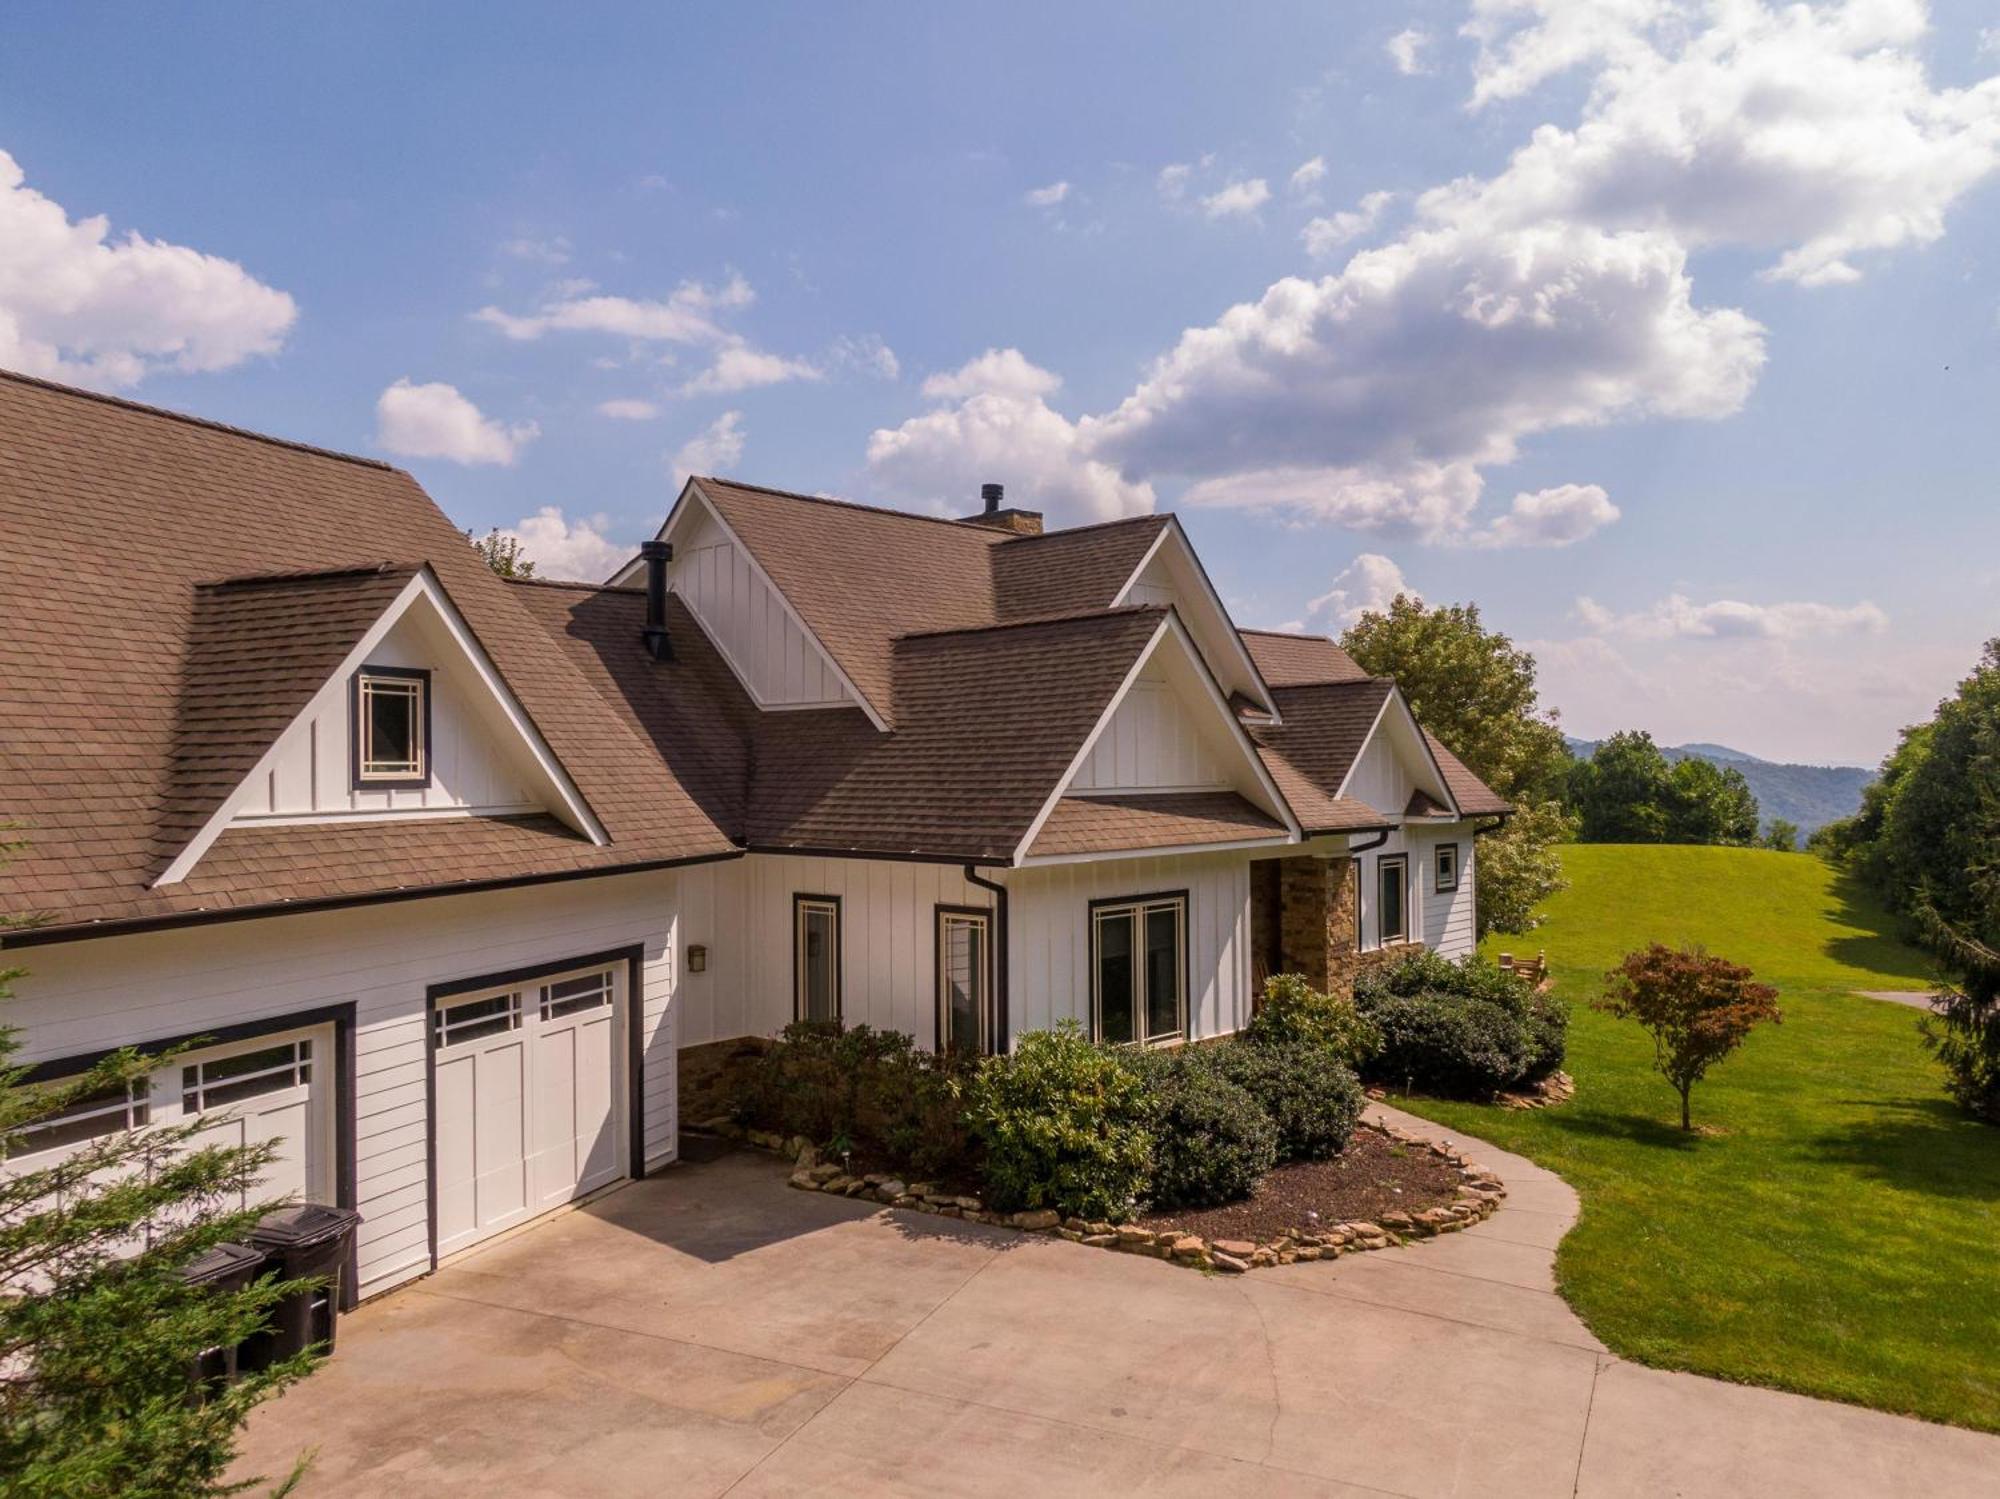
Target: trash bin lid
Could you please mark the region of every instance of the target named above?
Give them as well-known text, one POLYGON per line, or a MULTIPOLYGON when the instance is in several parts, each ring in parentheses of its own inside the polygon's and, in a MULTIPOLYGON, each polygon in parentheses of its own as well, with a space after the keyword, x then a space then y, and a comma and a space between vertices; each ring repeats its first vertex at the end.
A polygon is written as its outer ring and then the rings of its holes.
POLYGON ((254 1274, 265 1263, 266 1257, 259 1249, 231 1242, 223 1242, 216 1245, 183 1267, 180 1277, 189 1284, 209 1284, 225 1279, 236 1273, 254 1274))
POLYGON ((360 1221, 360 1215, 352 1210, 317 1204, 306 1204, 276 1210, 263 1216, 249 1235, 253 1244, 266 1249, 296 1248, 319 1244, 348 1232, 360 1221))

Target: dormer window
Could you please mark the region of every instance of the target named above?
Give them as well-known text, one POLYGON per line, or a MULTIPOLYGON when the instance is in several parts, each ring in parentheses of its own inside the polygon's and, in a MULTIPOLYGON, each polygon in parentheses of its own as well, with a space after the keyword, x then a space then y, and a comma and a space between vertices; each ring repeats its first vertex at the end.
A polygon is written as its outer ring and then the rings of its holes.
POLYGON ((430 782, 430 673, 426 670, 388 667, 366 667, 355 675, 353 701, 355 782, 357 789, 425 788, 430 782))

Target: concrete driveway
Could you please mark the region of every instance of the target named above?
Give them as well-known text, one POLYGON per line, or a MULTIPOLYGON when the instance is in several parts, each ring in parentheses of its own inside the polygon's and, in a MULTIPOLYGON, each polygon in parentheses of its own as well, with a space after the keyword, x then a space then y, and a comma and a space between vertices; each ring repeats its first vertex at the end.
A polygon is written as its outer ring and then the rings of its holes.
POLYGON ((302 1447, 320 1448, 302 1495, 1104 1494, 1269 1495, 1993 1495, 2000 1439, 1862 1410, 1638 1367, 1608 1355, 1554 1293, 1550 1250, 1575 1217, 1576 1197, 1559 1179, 1512 1155, 1478 1150, 1509 1184, 1509 1203, 1489 1221, 1458 1235, 1395 1250, 1226 1278, 1056 1241, 790 1191, 776 1161, 746 1153, 672 1170, 463 1260, 350 1316, 330 1365, 252 1419, 242 1472, 282 1473, 302 1447))

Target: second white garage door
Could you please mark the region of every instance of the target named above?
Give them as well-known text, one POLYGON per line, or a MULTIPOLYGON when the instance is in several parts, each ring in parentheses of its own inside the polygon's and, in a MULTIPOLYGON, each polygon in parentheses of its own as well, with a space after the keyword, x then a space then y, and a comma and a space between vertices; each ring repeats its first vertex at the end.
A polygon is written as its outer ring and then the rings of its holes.
POLYGON ((538 978, 528 983, 458 994, 437 1003, 432 1022, 436 1148, 436 1251, 439 1259, 614 1181, 627 1171, 624 1024, 625 964, 617 963, 538 978))

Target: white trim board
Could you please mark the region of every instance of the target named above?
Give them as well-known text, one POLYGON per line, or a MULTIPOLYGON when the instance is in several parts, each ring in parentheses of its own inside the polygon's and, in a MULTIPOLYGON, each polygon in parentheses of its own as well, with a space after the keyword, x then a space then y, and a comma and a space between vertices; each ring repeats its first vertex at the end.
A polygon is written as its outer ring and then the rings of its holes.
POLYGON ((1142 576, 1164 548, 1170 536, 1176 541, 1185 571, 1193 578, 1234 654, 1236 661, 1272 723, 1281 723, 1282 719, 1273 694, 1261 674, 1176 516, 1169 514, 1168 521, 1125 581, 1112 603, 1112 607, 1125 606, 1142 576))

